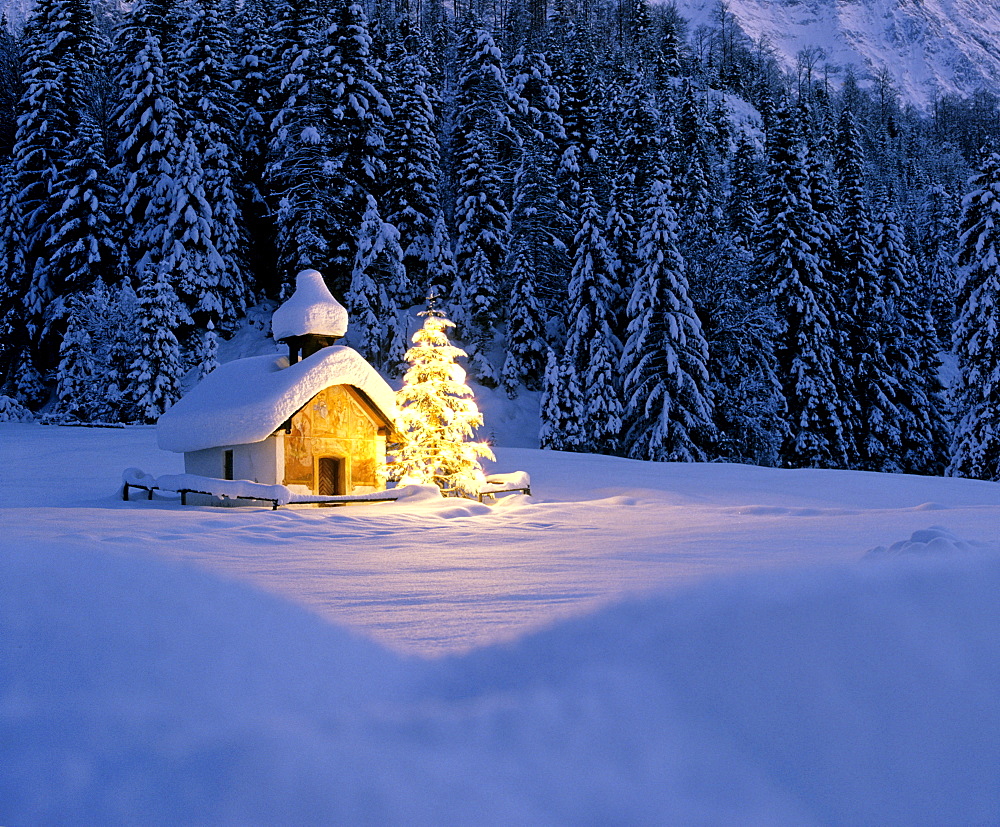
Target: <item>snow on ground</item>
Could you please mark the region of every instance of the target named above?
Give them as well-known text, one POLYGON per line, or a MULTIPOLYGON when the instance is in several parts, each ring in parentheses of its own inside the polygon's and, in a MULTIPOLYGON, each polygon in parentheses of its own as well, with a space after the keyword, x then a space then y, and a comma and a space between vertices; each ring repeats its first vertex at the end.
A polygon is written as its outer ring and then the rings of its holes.
POLYGON ((209 823, 568 824, 573 823, 998 824, 1000 814, 1000 486, 984 482, 824 471, 792 471, 720 464, 677 465, 499 447, 496 471, 529 471, 535 497, 510 496, 492 505, 446 500, 336 508, 185 508, 166 498, 120 502, 120 471, 134 465, 155 476, 181 471, 181 457, 156 450, 153 428, 113 430, 8 424, 0 426, 0 543, 0 823, 209 823))

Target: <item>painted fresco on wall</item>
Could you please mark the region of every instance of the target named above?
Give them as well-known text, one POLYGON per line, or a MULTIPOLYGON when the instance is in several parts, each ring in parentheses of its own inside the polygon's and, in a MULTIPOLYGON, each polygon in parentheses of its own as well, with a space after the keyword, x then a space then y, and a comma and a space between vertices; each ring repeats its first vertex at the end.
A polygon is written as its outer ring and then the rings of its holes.
POLYGON ((335 386, 318 393, 292 420, 292 430, 285 440, 285 484, 307 485, 315 490, 315 459, 325 456, 344 458, 347 463, 347 491, 359 486, 378 487, 377 427, 347 386, 335 386))
POLYGON ((284 453, 285 461, 285 484, 292 484, 305 485, 311 487, 313 483, 313 469, 311 457, 308 446, 308 441, 304 431, 304 418, 301 414, 293 417, 291 434, 286 436, 284 453))

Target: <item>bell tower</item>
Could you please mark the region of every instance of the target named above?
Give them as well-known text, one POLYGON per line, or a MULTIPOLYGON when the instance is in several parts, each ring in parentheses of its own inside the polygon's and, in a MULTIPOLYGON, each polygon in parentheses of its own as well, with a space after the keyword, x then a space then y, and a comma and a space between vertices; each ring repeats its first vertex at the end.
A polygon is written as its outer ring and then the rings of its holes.
POLYGON ((348 323, 347 311, 330 292, 321 274, 315 270, 304 270, 296 276, 296 287, 291 297, 276 309, 272 317, 272 333, 275 340, 287 345, 289 352, 289 363, 293 364, 335 343, 346 334, 348 323))

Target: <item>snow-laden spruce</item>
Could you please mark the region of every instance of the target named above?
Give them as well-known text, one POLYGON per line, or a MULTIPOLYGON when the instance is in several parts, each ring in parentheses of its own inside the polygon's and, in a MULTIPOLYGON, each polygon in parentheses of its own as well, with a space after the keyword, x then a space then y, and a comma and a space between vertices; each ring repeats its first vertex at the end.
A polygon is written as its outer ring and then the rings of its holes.
POLYGON ((845 467, 847 462, 847 436, 841 399, 845 389, 839 385, 836 361, 838 309, 831 282, 828 257, 829 232, 814 203, 815 194, 808 167, 809 157, 793 115, 787 107, 777 112, 768 163, 769 187, 765 201, 757 253, 759 270, 767 275, 777 317, 776 365, 783 398, 782 421, 783 429, 782 462, 792 466, 845 467))
POLYGON ((950 474, 1000 481, 1000 151, 993 151, 986 159, 981 169, 971 180, 972 191, 964 198, 958 263, 962 269, 959 297, 959 310, 954 329, 954 349, 959 355, 962 377, 958 395, 963 412, 956 431, 950 474))
POLYGON ((419 296, 428 294, 428 267, 433 251, 436 219, 441 210, 438 181, 440 177, 440 148, 436 130, 438 126, 435 108, 442 106, 439 94, 432 82, 414 38, 405 39, 398 57, 391 66, 389 94, 393 117, 388 126, 387 153, 394 160, 393 173, 387 176, 383 204, 386 220, 399 230, 404 263, 414 292, 419 296))
POLYGON ((360 228, 350 287, 346 297, 356 341, 362 354, 380 368, 393 375, 402 373, 405 348, 405 326, 401 320, 401 308, 407 301, 409 294, 409 281, 404 265, 399 232, 395 226, 383 220, 375 200, 370 198, 360 228))
POLYGON ((627 306, 627 338, 621 360, 626 408, 626 446, 630 457, 661 461, 702 460, 713 432, 712 409, 707 370, 708 348, 692 303, 683 259, 677 248, 677 219, 671 203, 671 189, 665 174, 655 180, 645 210, 638 259, 643 263, 627 306))
POLYGON ((455 325, 432 308, 422 312, 424 326, 413 335, 414 346, 406 352, 406 361, 410 364, 396 398, 399 412, 398 421, 405 440, 396 455, 390 472, 404 484, 435 484, 444 490, 474 496, 485 480, 479 458, 495 459, 486 443, 473 441, 475 429, 483 425, 483 418, 467 384, 465 371, 456 361, 465 352, 450 343, 447 330, 455 325))
POLYGON ((619 367, 621 344, 613 332, 615 291, 614 284, 615 261, 604 237, 604 221, 593 195, 589 190, 584 193, 581 209, 581 225, 573 244, 573 264, 568 291, 567 335, 563 358, 563 380, 569 388, 580 387, 572 417, 578 421, 578 430, 565 436, 563 449, 611 454, 618 449, 623 421, 619 367))
MULTIPOLYGON (((65 225, 75 220, 92 225, 99 236, 108 227, 103 215, 108 205, 96 198, 88 202, 74 198, 74 189, 87 181, 90 149, 83 141, 90 76, 95 71, 98 35, 91 5, 73 0, 40 0, 25 27, 21 64, 15 76, 8 75, 17 87, 24 85, 17 105, 16 124, 8 133, 10 166, 4 177, 10 176, 3 205, 3 225, 15 224, 0 234, 3 283, 0 292, 4 320, 0 350, 9 351, 29 386, 34 384, 30 375, 44 376, 57 364, 60 342, 67 325, 68 294, 89 287, 95 277, 112 270, 111 261, 92 261, 87 255, 71 257, 67 254, 78 240, 84 247, 89 235, 84 231, 79 238, 66 237, 65 225)), ((107 237, 98 242, 107 253, 107 237)), ((3 380, 12 379, 13 370, 3 380)))

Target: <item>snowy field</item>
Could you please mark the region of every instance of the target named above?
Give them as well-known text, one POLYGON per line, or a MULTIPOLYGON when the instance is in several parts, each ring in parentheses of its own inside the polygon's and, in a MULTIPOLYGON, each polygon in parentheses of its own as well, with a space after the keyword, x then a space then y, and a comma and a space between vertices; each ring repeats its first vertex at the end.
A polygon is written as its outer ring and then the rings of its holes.
POLYGON ((156 450, 153 429, 107 430, 6 424, 0 427, 0 824, 194 823, 217 824, 1000 824, 1000 485, 976 481, 736 466, 650 464, 610 458, 499 447, 496 471, 530 471, 535 497, 514 496, 489 505, 453 500, 332 508, 183 508, 168 498, 121 503, 117 480, 129 465, 157 475, 182 471, 181 457, 156 450))

